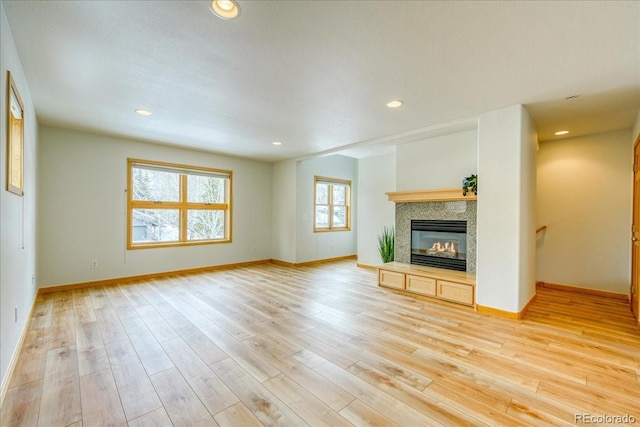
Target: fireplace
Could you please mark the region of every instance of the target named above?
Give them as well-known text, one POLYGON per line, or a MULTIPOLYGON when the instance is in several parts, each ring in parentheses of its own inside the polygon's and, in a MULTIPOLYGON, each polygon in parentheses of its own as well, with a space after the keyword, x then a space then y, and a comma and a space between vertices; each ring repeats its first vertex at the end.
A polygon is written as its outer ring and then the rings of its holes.
POLYGON ((466 223, 466 240, 461 240, 465 247, 457 247, 457 253, 466 253, 466 272, 476 272, 476 264, 477 204, 476 200, 462 201, 441 201, 419 202, 396 203, 396 212, 395 229, 396 233, 395 250, 395 261, 408 264, 412 262, 411 238, 412 234, 411 225, 412 220, 458 221, 466 223))
POLYGON ((460 271, 467 271, 467 221, 457 220, 411 220, 411 250, 410 263, 414 264, 460 271))

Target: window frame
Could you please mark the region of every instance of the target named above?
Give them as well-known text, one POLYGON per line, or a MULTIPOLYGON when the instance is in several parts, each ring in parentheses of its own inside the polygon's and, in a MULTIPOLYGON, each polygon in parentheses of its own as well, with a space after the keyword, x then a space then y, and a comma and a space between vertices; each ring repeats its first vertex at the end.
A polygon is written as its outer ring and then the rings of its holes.
POLYGON ((212 168, 138 159, 127 158, 127 249, 130 250, 215 244, 232 242, 232 171, 212 168), (179 222, 179 241, 133 243, 133 213, 134 209, 155 209, 178 210, 179 222), (143 165, 161 171, 179 174, 179 202, 165 202, 133 200, 133 170, 136 165, 143 165), (188 240, 187 221, 189 210, 199 210, 224 211, 224 235, 223 239, 188 240), (216 174, 228 176, 225 187, 225 203, 201 203, 188 201, 188 177, 200 175, 214 175, 216 174), (188 173, 193 170, 193 174, 188 173))
POLYGON ((314 232, 328 232, 351 231, 351 194, 352 182, 349 180, 319 176, 314 176, 313 222, 314 232), (334 206, 343 206, 341 205, 333 205, 333 186, 336 185, 345 186, 346 190, 345 199, 345 226, 337 227, 333 225, 333 214, 334 206), (317 206, 328 206, 329 210, 328 217, 329 223, 328 227, 317 227, 317 206), (327 205, 317 203, 317 187, 318 183, 324 183, 329 185, 328 201, 327 205))

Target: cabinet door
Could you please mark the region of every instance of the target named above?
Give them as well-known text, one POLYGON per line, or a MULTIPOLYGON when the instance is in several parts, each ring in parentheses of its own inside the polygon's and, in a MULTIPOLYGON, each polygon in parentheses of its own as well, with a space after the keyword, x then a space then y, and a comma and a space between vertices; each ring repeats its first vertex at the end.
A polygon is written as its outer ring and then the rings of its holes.
POLYGON ((406 290, 417 293, 430 296, 436 296, 436 280, 431 278, 419 276, 412 275, 406 274, 406 290))
POLYGON ((392 271, 389 271, 380 269, 378 275, 378 281, 379 285, 404 290, 405 288, 405 274, 392 271))
POLYGON ((437 295, 439 298, 468 305, 474 305, 474 286, 469 285, 439 280, 437 282, 437 295))

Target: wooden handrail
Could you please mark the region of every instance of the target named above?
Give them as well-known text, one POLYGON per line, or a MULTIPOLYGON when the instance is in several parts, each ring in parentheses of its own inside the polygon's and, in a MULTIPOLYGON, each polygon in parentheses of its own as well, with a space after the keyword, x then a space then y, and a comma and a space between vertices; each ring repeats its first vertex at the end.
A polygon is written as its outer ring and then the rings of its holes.
POLYGON ((547 226, 545 225, 540 227, 536 230, 536 235, 539 231, 540 232, 547 229, 547 226))

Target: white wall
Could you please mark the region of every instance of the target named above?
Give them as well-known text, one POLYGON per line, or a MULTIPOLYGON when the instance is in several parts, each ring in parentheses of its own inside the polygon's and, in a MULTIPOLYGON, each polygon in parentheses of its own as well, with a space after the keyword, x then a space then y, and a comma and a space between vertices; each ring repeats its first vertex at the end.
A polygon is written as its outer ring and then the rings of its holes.
POLYGON ((233 263, 270 258, 271 242, 271 201, 272 165, 267 163, 77 131, 48 127, 40 127, 41 149, 39 155, 40 172, 38 260, 39 286, 50 286, 233 263), (232 243, 165 248, 126 250, 126 182, 128 157, 233 170, 232 243), (91 260, 98 260, 98 269, 89 268, 91 260))
POLYGON ((530 193, 535 194, 535 168, 532 167, 535 143, 529 138, 533 131, 533 126, 522 106, 518 105, 483 114, 479 117, 478 138, 478 171, 479 181, 477 227, 477 301, 479 305, 515 313, 519 312, 535 290, 535 278, 532 267, 525 264, 532 258, 531 254, 535 243, 535 213, 530 193))
POLYGON ((280 161, 273 165, 272 204, 272 230, 271 257, 274 259, 291 263, 295 263, 296 257, 296 187, 297 189, 296 174, 297 162, 293 160, 280 161))
POLYGON ((32 281, 32 277, 36 272, 36 179, 38 139, 36 115, 28 86, 6 17, 3 4, 0 2, 0 175, 1 179, 0 192, 0 384, 5 385, 7 370, 10 364, 24 328, 36 294, 36 286, 32 281), (24 197, 6 191, 6 173, 7 131, 6 127, 7 107, 7 70, 11 73, 24 105, 24 197), (17 308, 17 322, 14 316, 14 308, 17 308))
POLYGON ((340 155, 333 155, 299 162, 297 166, 297 174, 296 209, 297 213, 296 230, 296 263, 353 255, 357 252, 356 245, 358 209, 358 163, 356 159, 340 155), (314 176, 320 176, 348 180, 352 182, 351 193, 351 231, 325 232, 314 232, 314 176))
POLYGON ((520 248, 520 268, 518 302, 519 309, 523 308, 535 294, 536 290, 535 284, 536 280, 536 248, 535 231, 537 227, 536 197, 537 179, 537 155, 538 147, 537 130, 526 109, 521 108, 521 145, 520 160, 521 164, 520 183, 520 248))
POLYGON ((395 203, 389 201, 385 193, 395 191, 396 185, 396 157, 395 153, 360 159, 358 170, 358 182, 363 184, 359 185, 358 198, 358 220, 357 255, 359 264, 374 266, 382 263, 377 247, 377 236, 381 234, 383 226, 393 226, 395 222, 395 203))
POLYGON ((396 191, 415 190, 423 190, 457 188, 461 187, 463 178, 477 173, 477 129, 429 138, 420 141, 402 144, 398 145, 396 149, 397 169, 396 191))
POLYGON ((630 130, 613 132, 541 143, 538 159, 538 191, 537 200, 539 224, 549 227, 539 238, 536 279, 541 281, 628 294, 630 281, 630 241, 632 198, 632 135, 630 130))

